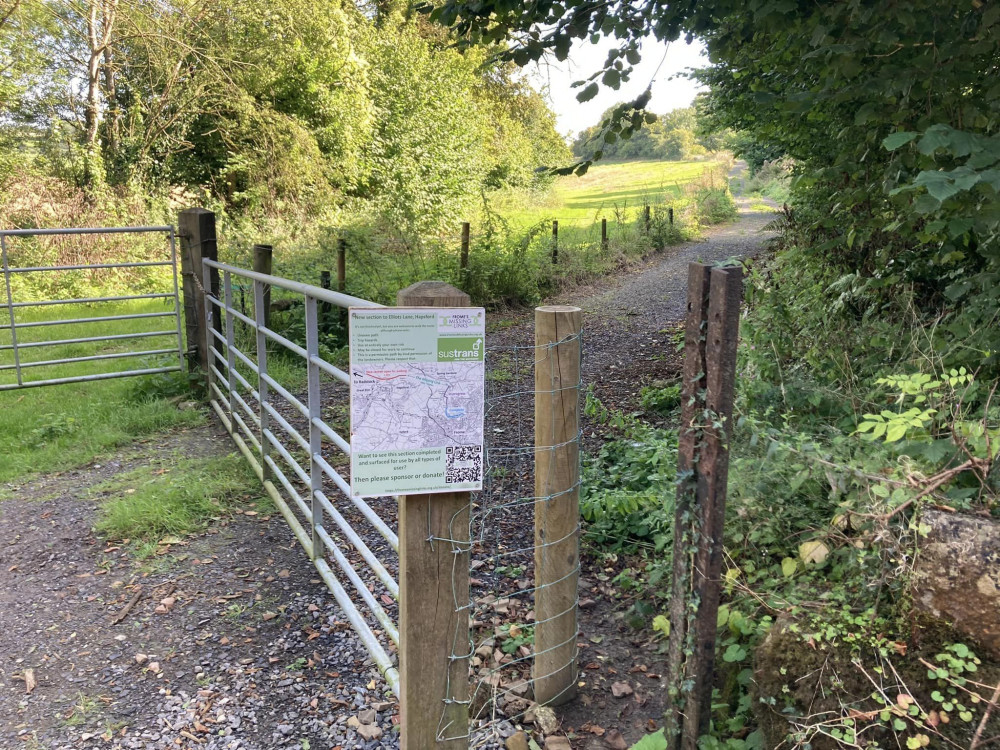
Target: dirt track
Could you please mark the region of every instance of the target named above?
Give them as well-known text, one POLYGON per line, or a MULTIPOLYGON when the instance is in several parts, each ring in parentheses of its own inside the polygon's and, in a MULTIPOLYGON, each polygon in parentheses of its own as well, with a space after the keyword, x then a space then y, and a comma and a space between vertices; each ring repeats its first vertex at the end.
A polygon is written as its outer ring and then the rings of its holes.
MULTIPOLYGON (((0 508, 0 750, 76 750, 84 748, 299 748, 319 749, 398 747, 394 726, 396 708, 368 658, 279 516, 241 515, 217 523, 209 534, 167 547, 149 563, 137 564, 125 551, 96 538, 90 530, 100 498, 87 494, 90 487, 166 451, 195 454, 231 451, 227 437, 208 427, 156 439, 82 468, 15 487, 0 508), (365 741, 347 721, 369 708, 383 736, 365 741), (166 597, 176 600, 168 613, 155 614, 157 604, 166 597), (138 594, 136 603, 117 625, 110 624, 138 594)), ((580 305, 586 312, 584 376, 609 406, 628 406, 643 383, 677 374, 677 356, 665 332, 683 317, 687 263, 697 260, 709 262, 755 254, 763 239, 762 228, 774 214, 752 212, 744 202, 738 222, 712 231, 706 241, 669 248, 630 273, 552 300, 580 305)), ((578 702, 561 713, 564 732, 578 730, 585 720, 633 739, 663 710, 654 655, 640 655, 644 643, 621 622, 600 571, 585 571, 584 597, 594 600, 582 613, 582 663, 599 665, 583 672, 587 683, 578 702), (621 700, 610 697, 609 683, 624 679, 634 682, 635 693, 621 700), (642 661, 647 673, 627 674, 634 661, 642 661)), ((523 315, 493 333, 491 340, 506 346, 531 343, 530 315, 523 315)), ((591 749, 612 747, 607 741, 584 731, 573 746, 591 749)))

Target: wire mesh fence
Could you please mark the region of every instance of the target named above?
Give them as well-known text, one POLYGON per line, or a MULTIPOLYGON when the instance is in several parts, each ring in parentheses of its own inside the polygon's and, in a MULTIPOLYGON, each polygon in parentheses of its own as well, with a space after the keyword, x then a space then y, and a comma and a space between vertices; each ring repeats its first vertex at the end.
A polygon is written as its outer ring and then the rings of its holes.
POLYGON ((543 459, 565 453, 569 461, 578 461, 580 435, 578 427, 564 440, 536 447, 536 401, 549 395, 579 405, 581 389, 578 366, 572 381, 551 389, 535 382, 538 369, 560 353, 578 357, 582 333, 573 333, 553 343, 489 347, 487 355, 486 478, 483 492, 474 499, 471 516, 470 687, 470 744, 477 748, 502 747, 505 738, 515 732, 515 724, 534 711, 537 698, 556 705, 572 697, 575 686, 577 623, 576 581, 579 571, 578 537, 580 526, 575 508, 579 482, 578 466, 559 478, 560 462, 543 459), (548 514, 561 505, 570 507, 571 516, 556 537, 546 536, 548 514), (536 460, 545 476, 536 475, 536 460))

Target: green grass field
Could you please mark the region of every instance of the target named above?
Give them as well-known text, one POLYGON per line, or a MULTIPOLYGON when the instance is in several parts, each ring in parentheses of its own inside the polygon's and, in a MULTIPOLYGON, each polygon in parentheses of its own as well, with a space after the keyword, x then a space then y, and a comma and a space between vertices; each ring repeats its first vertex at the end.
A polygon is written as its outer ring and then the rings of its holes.
MULTIPOLYGON (((3 416, 3 428, 0 432, 0 482, 6 482, 25 475, 59 470, 79 465, 118 446, 164 429, 200 423, 205 418, 197 411, 179 411, 171 398, 184 392, 184 375, 167 374, 91 382, 57 385, 0 392, 0 412, 3 416)), ((126 333, 171 330, 171 335, 125 340, 110 340, 22 349, 22 363, 177 347, 173 318, 159 317, 134 320, 18 328, 19 344, 44 341, 116 335, 126 333)), ((17 309, 16 318, 19 323, 75 318, 159 313, 172 311, 172 300, 145 300, 17 309)), ((25 380, 40 380, 173 365, 178 363, 177 354, 23 368, 25 380)), ((13 369, 0 370, 0 385, 17 382, 13 369)), ((13 365, 12 351, 0 349, 0 365, 13 365)), ((10 345, 10 330, 1 330, 0 345, 10 345)), ((0 314, 0 324, 9 322, 4 309, 0 314)))
POLYGON ((527 205, 523 200, 500 205, 499 212, 513 225, 526 226, 550 219, 559 220, 560 227, 587 228, 605 218, 611 222, 619 213, 626 212, 633 216, 643 205, 667 203, 682 196, 685 186, 695 182, 719 163, 709 161, 687 162, 636 161, 630 162, 595 164, 581 177, 573 175, 557 178, 549 198, 527 205))

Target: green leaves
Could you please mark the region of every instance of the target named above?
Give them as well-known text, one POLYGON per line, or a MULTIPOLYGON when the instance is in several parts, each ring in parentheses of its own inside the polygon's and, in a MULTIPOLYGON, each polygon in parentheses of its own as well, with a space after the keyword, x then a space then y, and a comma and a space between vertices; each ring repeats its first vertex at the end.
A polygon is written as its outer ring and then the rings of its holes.
POLYGON ((893 134, 887 137, 883 141, 883 145, 888 151, 893 151, 910 142, 920 134, 909 131, 902 131, 893 134))

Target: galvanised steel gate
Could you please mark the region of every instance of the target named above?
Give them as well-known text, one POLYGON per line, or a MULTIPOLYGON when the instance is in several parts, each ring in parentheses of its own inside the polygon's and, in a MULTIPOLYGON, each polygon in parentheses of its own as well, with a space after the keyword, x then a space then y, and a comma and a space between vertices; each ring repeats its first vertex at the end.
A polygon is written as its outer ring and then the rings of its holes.
POLYGON ((15 383, 0 383, 0 391, 58 384, 100 380, 178 371, 182 369, 184 356, 178 286, 175 232, 173 226, 144 226, 140 227, 106 227, 0 230, 0 252, 4 282, 6 322, 0 321, 0 373, 13 370, 16 376, 15 383), (11 266, 10 238, 72 235, 151 234, 163 234, 167 247, 159 260, 28 266, 11 266), (169 266, 170 274, 169 288, 162 292, 113 296, 83 297, 60 299, 18 299, 14 277, 23 274, 55 273, 109 269, 140 269, 169 266), (164 299, 173 308, 162 311, 90 316, 52 318, 38 311, 29 319, 18 320, 19 312, 27 308, 44 308, 61 305, 87 305, 111 302, 126 302, 164 299), (34 368, 52 368, 86 362, 110 361, 129 358, 159 358, 177 358, 177 364, 35 379, 30 378, 34 368), (91 335, 59 338, 33 337, 34 331, 54 326, 80 326, 94 326, 91 335), (150 330, 137 323, 136 330, 112 333, 96 328, 121 321, 138 321, 150 319, 169 319, 166 327, 150 330), (67 354, 79 353, 80 345, 88 345, 95 353, 76 356, 35 357, 35 351, 62 347, 67 354), (156 348, 126 347, 125 342, 135 342, 147 339, 166 339, 170 342, 156 348), (12 361, 5 361, 7 352, 12 352, 12 361))

